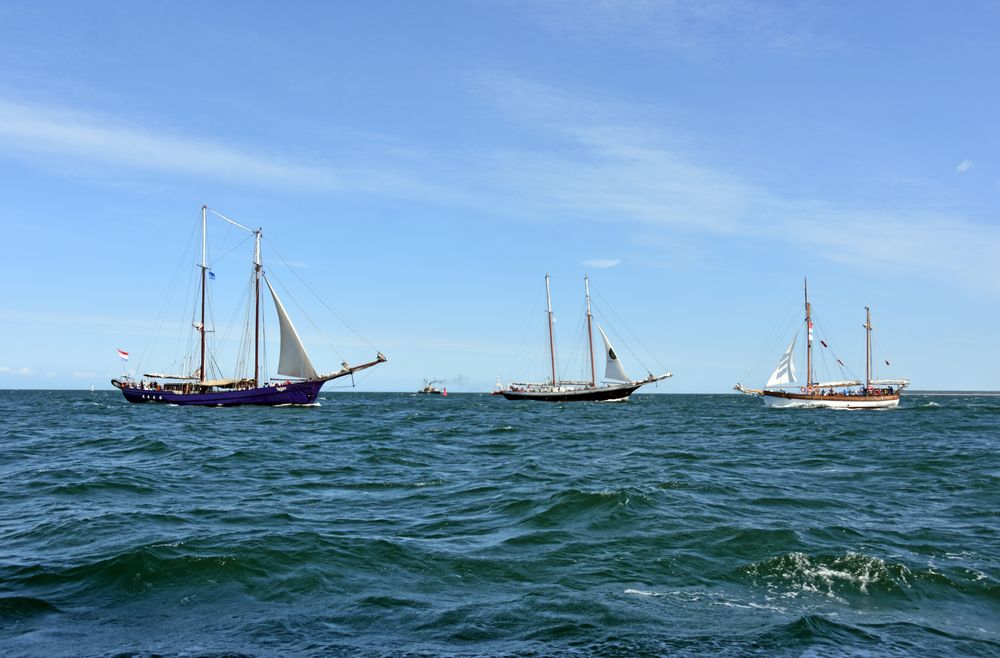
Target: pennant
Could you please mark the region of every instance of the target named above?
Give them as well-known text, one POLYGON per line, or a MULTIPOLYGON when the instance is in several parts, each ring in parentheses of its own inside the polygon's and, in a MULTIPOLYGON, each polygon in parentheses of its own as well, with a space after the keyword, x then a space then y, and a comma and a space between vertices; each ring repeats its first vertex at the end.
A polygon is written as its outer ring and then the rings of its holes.
POLYGON ((129 353, 119 348, 117 349, 118 355, 123 361, 127 361, 129 358, 129 353))
POLYGON ((209 277, 211 280, 215 280, 216 278, 216 276, 214 272, 213 271, 209 271, 208 273, 209 277))

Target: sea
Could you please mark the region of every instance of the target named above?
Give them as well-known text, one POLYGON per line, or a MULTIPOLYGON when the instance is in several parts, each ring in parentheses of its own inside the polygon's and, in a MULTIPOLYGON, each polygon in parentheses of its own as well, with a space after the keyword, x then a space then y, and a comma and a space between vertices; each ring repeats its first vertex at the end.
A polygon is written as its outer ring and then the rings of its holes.
POLYGON ((418 395, 324 390, 319 406, 280 408, 200 408, 127 404, 117 391, 0 391, 0 656, 1000 656, 1000 396, 911 394, 893 411, 766 409, 759 399, 736 395, 635 395, 629 402, 556 404, 509 401, 485 394, 418 395))

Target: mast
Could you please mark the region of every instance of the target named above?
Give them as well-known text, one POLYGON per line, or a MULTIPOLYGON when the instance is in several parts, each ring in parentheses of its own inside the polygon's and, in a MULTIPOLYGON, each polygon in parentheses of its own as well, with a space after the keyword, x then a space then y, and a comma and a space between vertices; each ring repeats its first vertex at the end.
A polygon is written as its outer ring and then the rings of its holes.
POLYGON ((547 305, 548 321, 548 326, 550 342, 550 351, 552 375, 552 385, 555 386, 557 382, 553 332, 553 316, 550 292, 549 276, 547 273, 545 278, 547 305))
POLYGON ((586 300, 587 314, 588 344, 590 357, 591 373, 592 373, 591 382, 592 387, 596 387, 596 375, 593 346, 592 323, 592 318, 590 297, 589 284, 589 277, 585 275, 586 300))
POLYGON ((200 326, 201 340, 199 379, 199 383, 204 383, 206 376, 205 370, 206 350, 205 314, 206 302, 207 252, 207 206, 203 205, 202 210, 202 223, 203 243, 201 269, 201 315, 200 326))
POLYGON ((261 265, 260 250, 261 230, 259 227, 255 233, 255 254, 254 258, 255 300, 255 322, 254 345, 254 374, 253 379, 255 388, 259 388, 259 364, 260 320, 260 280, 262 268, 261 265))
POLYGON ((804 278, 804 293, 807 333, 807 353, 806 388, 811 390, 812 384, 812 333, 811 306, 808 300, 807 280, 804 278))
POLYGON ((871 332, 872 330, 870 314, 870 307, 866 306, 866 322, 864 326, 866 330, 866 388, 870 388, 872 379, 872 363, 871 340, 871 332))

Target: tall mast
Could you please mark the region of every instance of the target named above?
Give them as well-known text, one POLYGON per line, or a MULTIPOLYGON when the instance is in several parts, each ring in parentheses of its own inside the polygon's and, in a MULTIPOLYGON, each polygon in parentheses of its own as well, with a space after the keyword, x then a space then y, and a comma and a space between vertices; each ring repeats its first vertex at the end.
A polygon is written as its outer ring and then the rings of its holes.
POLYGON ((866 330, 866 388, 871 387, 872 375, 872 363, 871 340, 871 332, 872 330, 870 314, 870 307, 866 306, 866 322, 864 326, 866 330))
POLYGON ((804 293, 807 333, 807 372, 806 370, 807 380, 806 385, 807 389, 812 388, 812 340, 813 336, 812 331, 811 310, 811 306, 808 300, 807 280, 804 278, 804 293))
POLYGON ((596 372, 595 368, 593 344, 592 325, 592 318, 590 297, 589 284, 589 277, 585 275, 586 302, 587 310, 588 345, 590 356, 591 374, 592 372, 591 386, 596 386, 596 372))
POLYGON ((260 280, 262 272, 260 252, 261 229, 259 227, 255 233, 255 245, 254 268, 255 290, 255 323, 254 346, 254 388, 259 387, 259 364, 260 320, 260 280))
POLYGON ((552 376, 552 385, 555 386, 557 382, 553 332, 553 316, 550 292, 549 275, 546 274, 545 279, 547 303, 548 324, 550 343, 550 349, 552 376))
POLYGON ((199 376, 199 382, 204 383, 206 376, 205 368, 206 354, 206 339, 205 320, 206 298, 207 258, 207 206, 203 205, 202 210, 202 221, 203 243, 201 269, 201 318, 200 322, 201 342, 201 346, 199 376))

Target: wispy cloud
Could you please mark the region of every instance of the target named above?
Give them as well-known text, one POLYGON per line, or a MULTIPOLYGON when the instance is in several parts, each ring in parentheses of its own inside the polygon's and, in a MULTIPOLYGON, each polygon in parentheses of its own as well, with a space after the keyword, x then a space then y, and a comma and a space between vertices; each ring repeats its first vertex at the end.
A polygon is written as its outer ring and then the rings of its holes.
POLYGON ((617 266, 622 262, 618 259, 593 259, 582 261, 582 266, 600 269, 609 269, 617 266))
POLYGON ((965 158, 956 168, 957 173, 964 173, 968 171, 973 168, 974 164, 971 160, 965 158))
POLYGON ((4 374, 22 376, 29 376, 33 374, 33 371, 29 368, 25 367, 17 368, 12 368, 5 366, 0 366, 0 375, 4 374))
POLYGON ((482 71, 471 79, 481 102, 527 137, 525 145, 490 151, 407 151, 357 168, 304 163, 230 146, 213 140, 153 131, 119 118, 0 100, 0 146, 5 157, 45 158, 61 163, 74 158, 84 168, 94 163, 148 173, 161 171, 234 180, 246 184, 304 186, 327 192, 374 193, 457 207, 500 208, 505 215, 543 221, 550 217, 599 222, 616 222, 701 235, 779 241, 812 248, 817 257, 867 268, 892 267, 893 271, 950 276, 978 286, 998 286, 989 265, 1000 250, 1000 229, 977 224, 947 210, 871 210, 843 207, 824 199, 793 199, 753 181, 753 177, 702 161, 681 132, 664 130, 654 109, 606 100, 594 94, 567 91, 509 75, 482 71))
POLYGON ((478 92, 511 122, 542 133, 559 143, 543 151, 525 149, 493 153, 483 170, 489 170, 491 184, 507 187, 497 195, 520 201, 525 209, 543 215, 555 206, 576 216, 594 221, 619 221, 742 239, 765 239, 810 248, 816 257, 869 269, 946 276, 980 287, 996 288, 998 282, 986 265, 1000 249, 1000 228, 975 223, 948 209, 868 209, 844 206, 824 199, 795 199, 754 182, 750 177, 702 162, 677 137, 645 120, 643 108, 630 108, 540 85, 514 76, 483 74, 476 78, 478 92))
POLYGON ((798 56, 835 51, 842 48, 841 39, 822 27, 826 10, 822 3, 774 3, 746 0, 716 0, 712 2, 695 2, 620 0, 581 3, 573 0, 513 0, 508 4, 521 9, 525 18, 552 32, 576 39, 624 48, 675 52, 688 57, 704 58, 723 52, 757 50, 798 56))
POLYGON ((6 157, 21 157, 36 161, 46 161, 64 171, 90 172, 94 164, 140 173, 162 173, 269 187, 307 189, 329 192, 376 193, 408 198, 434 198, 454 202, 462 194, 428 183, 427 177, 410 175, 410 171, 420 171, 411 160, 424 161, 416 155, 399 149, 383 149, 373 154, 377 164, 368 164, 356 153, 348 165, 328 162, 306 162, 262 151, 238 147, 213 139, 146 127, 134 117, 123 117, 52 105, 0 99, 0 144, 6 157))

